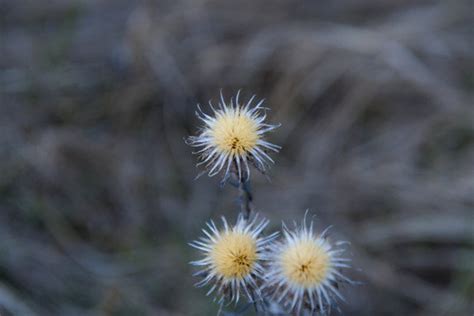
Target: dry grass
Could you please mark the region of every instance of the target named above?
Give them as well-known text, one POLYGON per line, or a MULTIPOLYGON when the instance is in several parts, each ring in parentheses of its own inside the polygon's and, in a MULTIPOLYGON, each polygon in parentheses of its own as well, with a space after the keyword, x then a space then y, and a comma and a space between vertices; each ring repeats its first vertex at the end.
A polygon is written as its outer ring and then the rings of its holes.
POLYGON ((196 237, 202 224, 211 216, 237 214, 232 188, 219 189, 217 178, 195 180, 194 158, 182 138, 195 131, 194 104, 216 98, 221 87, 228 96, 241 87, 248 98, 254 92, 267 99, 272 121, 284 124, 272 136, 272 141, 283 146, 268 183, 264 177, 254 177, 255 206, 278 226, 281 219, 299 219, 308 207, 319 216, 321 226, 334 225, 339 237, 352 241, 355 265, 362 269, 352 276, 366 283, 357 289, 344 291, 349 300, 342 308, 346 315, 469 315, 473 313, 474 277, 473 253, 474 235, 474 146, 472 4, 467 1, 253 1, 227 2, 207 0, 162 1, 139 4, 129 1, 1 1, 0 48, 0 315, 203 315, 216 312, 202 290, 194 289, 188 260, 194 255, 186 242, 196 237))

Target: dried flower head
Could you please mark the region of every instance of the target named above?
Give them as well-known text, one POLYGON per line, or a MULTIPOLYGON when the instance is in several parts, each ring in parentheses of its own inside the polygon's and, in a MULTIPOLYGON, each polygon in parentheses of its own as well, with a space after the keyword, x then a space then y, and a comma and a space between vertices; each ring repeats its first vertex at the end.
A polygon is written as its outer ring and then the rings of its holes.
POLYGON ((349 261, 351 260, 340 256, 346 250, 341 247, 342 242, 337 243, 335 248, 326 238, 327 229, 317 236, 313 231, 313 222, 307 227, 305 219, 301 227, 296 227, 295 230, 290 230, 284 225, 283 229, 284 241, 274 242, 271 246, 270 263, 270 273, 266 276, 267 282, 265 287, 273 292, 273 297, 278 303, 282 302, 289 311, 296 311, 298 315, 303 308, 312 311, 319 311, 322 315, 336 302, 337 298, 344 300, 338 289, 340 282, 353 282, 338 271, 344 268, 350 268, 349 261))
POLYGON ((230 103, 226 103, 222 94, 218 109, 214 108, 210 101, 209 104, 213 112, 211 116, 204 113, 198 104, 197 116, 204 124, 198 136, 190 136, 187 143, 192 146, 201 148, 196 153, 201 155, 201 160, 198 165, 204 164, 210 177, 220 172, 225 167, 224 179, 228 176, 230 169, 234 168, 240 180, 248 178, 250 174, 249 163, 253 164, 258 170, 264 172, 268 163, 273 161, 267 152, 271 151, 278 152, 281 147, 268 142, 263 139, 263 135, 279 126, 264 123, 266 115, 262 106, 264 99, 252 106, 255 95, 251 97, 245 105, 239 103, 240 90, 235 97, 235 105, 232 97, 230 103))
POLYGON ((205 268, 195 274, 205 277, 195 285, 204 286, 211 282, 215 283, 206 294, 209 295, 217 289, 217 297, 220 302, 228 301, 238 303, 242 291, 251 302, 261 298, 258 284, 263 277, 264 271, 261 262, 266 259, 266 253, 269 243, 276 238, 278 232, 265 237, 261 236, 262 231, 268 224, 268 220, 263 219, 257 224, 257 215, 250 221, 239 215, 236 225, 231 228, 224 217, 222 217, 223 229, 219 231, 212 220, 206 225, 210 231, 203 229, 205 236, 189 244, 204 253, 204 258, 198 261, 191 262, 191 264, 205 268))

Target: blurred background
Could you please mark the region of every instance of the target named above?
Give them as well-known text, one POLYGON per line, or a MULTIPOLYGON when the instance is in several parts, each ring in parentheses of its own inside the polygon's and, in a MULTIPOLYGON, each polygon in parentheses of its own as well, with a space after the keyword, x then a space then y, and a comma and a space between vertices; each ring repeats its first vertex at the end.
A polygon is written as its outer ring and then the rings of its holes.
POLYGON ((355 270, 349 276, 365 284, 341 289, 348 301, 340 305, 344 315, 472 315, 474 291, 474 137, 473 6, 471 1, 379 0, 288 1, 280 0, 251 1, 181 0, 170 1, 80 0, 0 0, 0 315, 215 315, 218 307, 197 288, 188 262, 199 255, 186 244, 198 236, 205 221, 223 215, 235 220, 237 192, 230 186, 219 188, 219 177, 194 179, 200 170, 183 138, 196 132, 195 104, 217 99, 221 88, 228 98, 242 88, 243 100, 255 93, 270 106, 269 121, 283 123, 268 139, 284 147, 270 172, 271 182, 254 172, 252 177, 256 208, 273 222, 271 229, 278 229, 283 221, 300 220, 308 207, 317 216, 319 228, 334 224, 333 237, 350 241, 355 270))

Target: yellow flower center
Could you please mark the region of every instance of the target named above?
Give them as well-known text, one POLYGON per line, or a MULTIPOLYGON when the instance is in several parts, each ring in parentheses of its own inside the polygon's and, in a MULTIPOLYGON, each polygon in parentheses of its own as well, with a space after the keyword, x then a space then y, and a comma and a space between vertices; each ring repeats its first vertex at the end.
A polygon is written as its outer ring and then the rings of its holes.
POLYGON ((216 118, 216 121, 211 129, 211 133, 215 145, 222 153, 229 154, 233 156, 243 156, 256 146, 259 138, 258 132, 258 126, 257 122, 239 108, 232 109, 227 113, 219 113, 216 118))
POLYGON ((309 240, 303 240, 294 245, 289 246, 286 250, 284 250, 281 258, 281 262, 284 274, 290 282, 305 288, 310 288, 320 284, 326 277, 330 266, 330 259, 328 254, 317 244, 313 241, 309 240))
POLYGON ((255 239, 248 234, 236 232, 227 232, 222 234, 214 245, 211 252, 211 258, 212 258, 218 273, 228 279, 233 278, 241 279, 250 274, 257 259, 257 247, 255 239))

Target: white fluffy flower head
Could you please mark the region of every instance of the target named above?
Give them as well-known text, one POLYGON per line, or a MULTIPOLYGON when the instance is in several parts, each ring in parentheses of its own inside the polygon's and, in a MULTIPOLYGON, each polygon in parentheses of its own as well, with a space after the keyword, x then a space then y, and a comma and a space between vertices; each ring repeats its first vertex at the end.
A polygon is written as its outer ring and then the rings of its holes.
POLYGON ((190 263, 204 268, 195 274, 204 278, 195 285, 203 286, 209 283, 214 283, 206 295, 209 295, 217 289, 217 297, 221 303, 226 301, 238 303, 241 292, 244 292, 250 302, 260 298, 259 284, 263 277, 264 270, 261 262, 266 260, 266 253, 269 243, 276 238, 277 232, 265 237, 260 235, 268 224, 268 220, 262 220, 257 223, 257 215, 250 221, 239 215, 236 225, 231 227, 223 216, 222 220, 224 228, 219 231, 212 219, 207 225, 209 231, 202 229, 205 236, 191 243, 191 246, 203 252, 204 258, 190 263))
POLYGON ((338 289, 339 282, 353 282, 341 273, 341 269, 350 268, 349 259, 342 257, 345 250, 342 246, 342 242, 331 244, 326 237, 327 229, 318 235, 314 234, 312 221, 307 227, 305 219, 303 225, 292 230, 283 226, 283 241, 275 242, 271 245, 270 266, 270 272, 267 276, 267 282, 265 286, 273 292, 273 297, 278 303, 282 303, 290 311, 296 311, 298 315, 305 308, 311 311, 318 311, 323 315, 338 299, 344 300, 338 289))
POLYGON ((240 104, 239 98, 240 90, 235 97, 235 101, 231 96, 230 102, 226 103, 222 94, 217 110, 209 101, 213 113, 209 115, 203 112, 198 104, 197 117, 204 123, 199 134, 188 138, 188 145, 200 148, 196 153, 200 155, 201 160, 198 165, 204 164, 209 176, 213 176, 225 169, 224 179, 227 177, 232 167, 237 174, 240 180, 249 178, 250 173, 249 164, 253 164, 258 170, 265 172, 269 162, 273 162, 272 158, 268 155, 268 151, 278 152, 280 147, 264 140, 264 134, 280 126, 265 123, 266 116, 265 110, 262 106, 264 99, 254 105, 252 104, 255 99, 255 95, 250 98, 246 104, 240 104))

